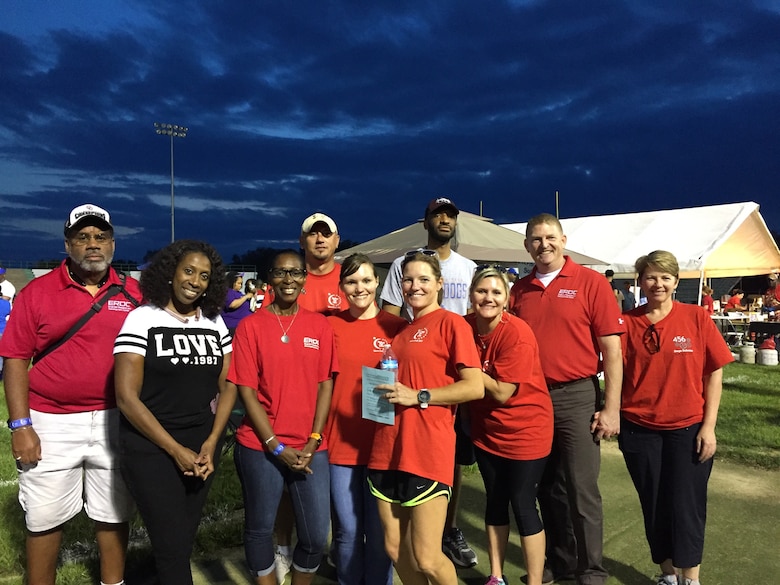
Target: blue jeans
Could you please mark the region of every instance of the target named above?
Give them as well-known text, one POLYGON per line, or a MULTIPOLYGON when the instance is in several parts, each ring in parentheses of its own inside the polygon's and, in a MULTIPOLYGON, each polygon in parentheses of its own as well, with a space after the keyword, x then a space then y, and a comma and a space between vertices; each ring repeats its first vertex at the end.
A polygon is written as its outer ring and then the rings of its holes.
POLYGON ((392 563, 385 551, 383 530, 378 511, 377 500, 369 491, 367 466, 349 466, 330 464, 331 482, 331 498, 334 514, 333 525, 337 573, 339 585, 393 585, 393 572, 392 563))
POLYGON ((286 483, 292 503, 298 540, 293 553, 293 566, 300 573, 314 573, 318 569, 323 551, 327 543, 330 521, 330 484, 327 451, 315 451, 310 464, 313 474, 297 473, 280 464, 273 454, 248 448, 238 444, 235 449, 234 456, 242 488, 245 510, 244 546, 247 563, 253 576, 263 576, 271 573, 274 568, 273 531, 278 505, 286 483))

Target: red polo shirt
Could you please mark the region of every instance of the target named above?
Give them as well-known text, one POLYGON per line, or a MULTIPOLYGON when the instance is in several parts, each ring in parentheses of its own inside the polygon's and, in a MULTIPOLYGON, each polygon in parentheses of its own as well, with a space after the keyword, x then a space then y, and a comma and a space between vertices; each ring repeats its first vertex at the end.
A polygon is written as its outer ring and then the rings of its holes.
POLYGON ((536 277, 536 268, 528 275, 516 282, 510 293, 510 311, 528 323, 535 335, 538 343, 543 372, 548 383, 562 383, 595 375, 602 369, 597 339, 602 336, 625 333, 625 324, 609 283, 602 275, 588 268, 578 265, 567 256, 560 272, 546 288, 536 277))
MULTIPOLYGON (((126 316, 134 307, 124 295, 120 294, 108 300, 98 314, 94 316, 68 341, 32 367, 29 373, 29 406, 34 410, 55 414, 82 412, 116 407, 113 373, 113 344, 126 316)), ((109 285, 122 283, 112 267, 108 279, 96 298, 88 290, 70 279, 65 260, 59 268, 33 280, 17 294, 5 333, 0 341, 0 354, 7 358, 30 359, 63 336, 89 309, 109 285)), ((124 285, 129 294, 139 301, 142 297, 137 281, 128 277, 124 285)))

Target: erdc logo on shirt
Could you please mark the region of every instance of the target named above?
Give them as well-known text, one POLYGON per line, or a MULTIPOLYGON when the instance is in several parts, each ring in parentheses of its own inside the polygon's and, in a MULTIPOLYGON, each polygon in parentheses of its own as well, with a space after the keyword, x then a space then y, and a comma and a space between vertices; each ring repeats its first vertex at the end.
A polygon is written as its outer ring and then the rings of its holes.
POLYGON ((108 310, 113 311, 123 312, 127 313, 133 310, 135 307, 130 301, 126 300, 118 300, 110 299, 107 304, 108 310))
POLYGON ((320 343, 319 339, 315 338, 307 337, 303 337, 303 344, 305 348, 319 350, 319 343, 320 343))
POLYGON ((558 292, 558 298, 575 299, 578 291, 575 289, 560 289, 558 292))
POLYGON ((373 337, 373 341, 372 344, 374 353, 383 353, 384 351, 390 344, 387 339, 380 337, 373 337))
POLYGON ((328 309, 337 309, 341 307, 341 303, 342 299, 337 293, 328 293, 328 309))

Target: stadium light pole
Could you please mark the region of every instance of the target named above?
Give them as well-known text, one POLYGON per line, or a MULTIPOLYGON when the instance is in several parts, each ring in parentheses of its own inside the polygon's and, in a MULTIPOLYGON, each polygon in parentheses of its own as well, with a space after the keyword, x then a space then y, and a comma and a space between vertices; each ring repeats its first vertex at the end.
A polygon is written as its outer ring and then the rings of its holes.
POLYGON ((187 127, 165 123, 154 122, 156 134, 161 135, 166 135, 170 137, 170 159, 171 191, 171 242, 175 241, 174 215, 175 211, 174 196, 174 138, 185 138, 188 131, 187 127))

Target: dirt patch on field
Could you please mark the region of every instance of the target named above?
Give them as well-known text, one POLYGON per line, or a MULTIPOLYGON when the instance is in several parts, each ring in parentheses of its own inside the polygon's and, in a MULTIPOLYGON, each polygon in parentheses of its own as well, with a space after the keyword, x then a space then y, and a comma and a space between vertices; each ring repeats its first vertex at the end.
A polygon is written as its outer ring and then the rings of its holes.
MULTIPOLYGON (((709 485, 709 492, 747 499, 770 499, 775 502, 780 491, 780 471, 771 471, 758 469, 716 459, 709 485)), ((606 457, 623 459, 616 441, 602 442, 602 455, 606 457)))

